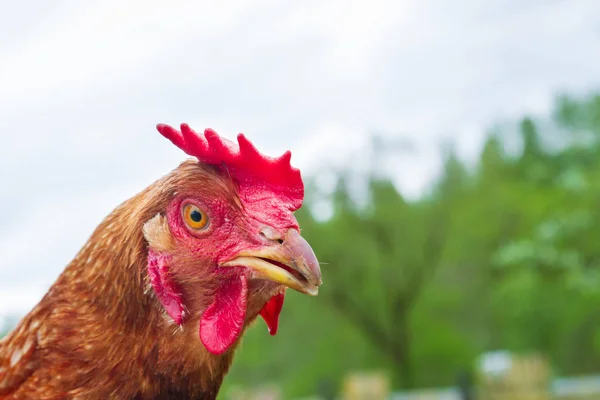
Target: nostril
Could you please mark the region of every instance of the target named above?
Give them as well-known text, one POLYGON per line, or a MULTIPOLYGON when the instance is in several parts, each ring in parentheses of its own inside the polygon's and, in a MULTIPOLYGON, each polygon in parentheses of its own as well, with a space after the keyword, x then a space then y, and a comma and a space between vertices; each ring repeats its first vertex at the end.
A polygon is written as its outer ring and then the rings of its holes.
POLYGON ((270 241, 276 241, 280 244, 283 244, 283 240, 280 234, 274 229, 270 227, 266 226, 265 226, 259 232, 261 236, 270 241))

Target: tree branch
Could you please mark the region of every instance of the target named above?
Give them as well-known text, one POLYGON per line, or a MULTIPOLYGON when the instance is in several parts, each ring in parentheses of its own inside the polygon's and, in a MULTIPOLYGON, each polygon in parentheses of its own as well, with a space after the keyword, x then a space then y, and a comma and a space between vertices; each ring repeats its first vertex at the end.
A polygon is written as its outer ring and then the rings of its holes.
POLYGON ((379 322, 374 318, 372 313, 362 310, 359 304, 349 295, 341 290, 334 289, 331 293, 333 304, 340 311, 349 318, 361 329, 362 329, 375 346, 381 349, 382 345, 386 348, 381 350, 386 355, 387 348, 391 345, 391 336, 379 322))

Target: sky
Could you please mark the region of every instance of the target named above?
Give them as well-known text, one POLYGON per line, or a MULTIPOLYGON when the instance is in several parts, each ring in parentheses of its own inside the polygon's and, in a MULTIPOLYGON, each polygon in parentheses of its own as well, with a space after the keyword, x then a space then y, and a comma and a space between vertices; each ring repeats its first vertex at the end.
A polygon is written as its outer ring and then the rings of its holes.
POLYGON ((87 239, 95 227, 113 208, 177 166, 186 156, 157 133, 155 123, 188 123, 197 130, 210 127, 231 140, 242 131, 266 154, 277 155, 292 149, 292 164, 301 168, 304 176, 317 176, 324 166, 358 163, 372 133, 379 133, 390 140, 412 143, 417 151, 394 156, 385 167, 406 197, 419 197, 440 171, 439 144, 451 139, 463 158, 476 156, 487 128, 499 121, 515 119, 526 113, 540 115, 550 112, 556 93, 584 93, 600 89, 600 3, 596 0, 439 0, 355 1, 329 0, 290 2, 257 0, 219 1, 97 1, 93 2, 25 0, 4 6, 0 19, 0 277, 0 315, 22 315, 36 303, 87 239))

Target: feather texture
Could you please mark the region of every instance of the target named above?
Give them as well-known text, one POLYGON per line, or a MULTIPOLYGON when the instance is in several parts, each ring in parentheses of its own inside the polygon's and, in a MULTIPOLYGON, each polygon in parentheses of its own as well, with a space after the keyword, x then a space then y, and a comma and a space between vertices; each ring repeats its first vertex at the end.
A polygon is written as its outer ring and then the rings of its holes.
MULTIPOLYGON (((116 209, 101 223, 84 246, 38 304, 0 344, 0 399, 168 399, 172 398, 213 399, 232 360, 235 346, 217 356, 210 353, 199 342, 197 329, 201 308, 188 318, 189 327, 176 325, 168 318, 152 291, 148 289, 147 257, 149 243, 163 250, 174 248, 173 240, 162 218, 169 202, 178 191, 209 192, 235 206, 237 196, 232 185, 212 168, 193 161, 186 161, 177 169, 116 209)), ((206 303, 216 290, 211 282, 202 283, 203 275, 190 275, 190 279, 197 281, 199 290, 185 294, 189 304, 206 303)), ((255 317, 266 300, 265 296, 249 300, 248 313, 255 317)))

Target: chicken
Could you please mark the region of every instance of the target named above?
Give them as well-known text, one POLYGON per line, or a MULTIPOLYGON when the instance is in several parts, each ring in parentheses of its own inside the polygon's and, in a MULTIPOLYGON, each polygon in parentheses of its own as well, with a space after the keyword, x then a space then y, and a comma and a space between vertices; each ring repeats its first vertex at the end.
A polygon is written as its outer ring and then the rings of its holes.
POLYGON ((314 296, 322 282, 319 264, 309 244, 302 238, 293 212, 302 205, 304 191, 300 171, 290 166, 290 151, 277 159, 264 156, 240 133, 237 144, 222 138, 211 129, 199 134, 183 123, 180 130, 159 123, 157 130, 194 159, 185 161, 170 173, 115 209, 95 230, 88 241, 36 306, 0 344, 0 399, 214 399, 229 368, 243 332, 258 315, 264 317, 271 335, 276 334, 287 287, 314 296))

